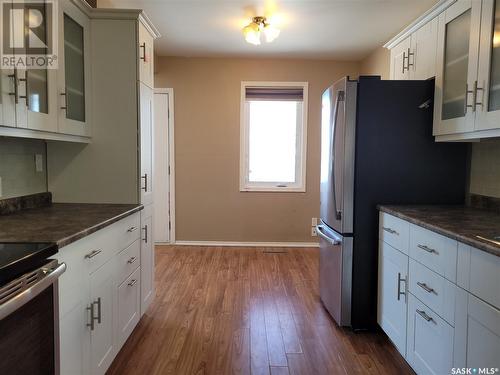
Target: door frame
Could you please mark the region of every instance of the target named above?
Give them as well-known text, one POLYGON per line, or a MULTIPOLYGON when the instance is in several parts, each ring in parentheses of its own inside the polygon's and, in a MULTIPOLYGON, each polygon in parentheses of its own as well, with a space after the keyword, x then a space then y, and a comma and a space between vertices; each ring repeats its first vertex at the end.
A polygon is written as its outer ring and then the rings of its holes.
MULTIPOLYGON (((175 244, 176 241, 175 236, 175 161, 174 120, 174 88, 154 88, 154 94, 168 94, 168 148, 170 172, 169 179, 169 200, 170 214, 169 221, 170 219, 169 241, 167 244, 175 244)), ((160 242, 154 244, 166 244, 164 243, 160 242)))

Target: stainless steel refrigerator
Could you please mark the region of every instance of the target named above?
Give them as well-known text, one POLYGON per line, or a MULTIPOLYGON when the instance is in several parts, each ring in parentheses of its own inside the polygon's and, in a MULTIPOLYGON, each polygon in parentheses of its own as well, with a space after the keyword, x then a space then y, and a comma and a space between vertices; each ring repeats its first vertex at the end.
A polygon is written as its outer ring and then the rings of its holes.
POLYGON ((463 204, 465 199, 467 146, 463 144, 434 142, 432 131, 434 81, 385 81, 375 76, 356 79, 343 78, 327 89, 322 96, 321 147, 320 221, 317 227, 317 232, 320 238, 320 297, 325 307, 340 326, 350 326, 354 329, 370 329, 376 326, 377 267, 378 247, 378 204, 463 204))

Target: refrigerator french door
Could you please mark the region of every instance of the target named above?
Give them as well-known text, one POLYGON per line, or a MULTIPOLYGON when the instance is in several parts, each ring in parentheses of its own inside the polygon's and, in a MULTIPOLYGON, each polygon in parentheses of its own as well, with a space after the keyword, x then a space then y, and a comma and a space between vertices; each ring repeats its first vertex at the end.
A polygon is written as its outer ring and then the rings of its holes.
POLYGON ((321 149, 321 156, 320 211, 321 221, 317 228, 317 232, 320 237, 320 296, 324 305, 339 325, 346 326, 351 325, 351 295, 353 236, 353 184, 354 162, 354 125, 351 120, 355 110, 356 84, 344 78, 325 91, 322 98, 321 149))

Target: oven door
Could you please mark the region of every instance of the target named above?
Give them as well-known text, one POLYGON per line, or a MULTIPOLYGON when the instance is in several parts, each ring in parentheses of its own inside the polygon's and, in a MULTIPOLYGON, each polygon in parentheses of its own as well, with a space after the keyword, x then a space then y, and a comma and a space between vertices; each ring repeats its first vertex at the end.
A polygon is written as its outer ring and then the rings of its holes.
POLYGON ((0 288, 0 352, 2 356, 0 363, 0 374, 59 374, 58 289, 58 278, 66 269, 65 263, 59 264, 54 260, 42 267, 10 282, 0 288))

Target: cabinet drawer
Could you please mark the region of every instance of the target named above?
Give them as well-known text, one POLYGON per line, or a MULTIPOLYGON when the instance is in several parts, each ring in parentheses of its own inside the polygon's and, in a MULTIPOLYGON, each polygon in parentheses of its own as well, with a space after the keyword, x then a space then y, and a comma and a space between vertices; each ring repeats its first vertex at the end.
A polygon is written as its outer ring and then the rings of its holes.
POLYGON ((456 286, 452 283, 414 260, 410 258, 409 289, 411 293, 452 325, 454 325, 454 314, 455 302, 456 286))
POLYGON ((136 240, 135 242, 118 254, 117 277, 118 284, 121 284, 140 264, 140 241, 136 240))
POLYGON ((394 216, 390 215, 386 213, 380 212, 379 217, 379 238, 383 241, 387 243, 403 253, 408 254, 409 238, 409 223, 405 221, 394 216))
POLYGON ((448 374, 453 364, 453 328, 428 307, 411 294, 409 294, 408 317, 407 354, 406 358, 417 374, 448 374))
POLYGON ((119 347, 121 347, 136 326, 140 318, 140 268, 139 266, 118 288, 118 339, 119 347))
POLYGON ((410 244, 409 253, 410 257, 416 260, 454 283, 456 280, 457 254, 458 242, 428 230, 415 225, 410 225, 410 244))
POLYGON ((116 245, 116 251, 118 252, 126 248, 140 237, 140 216, 139 212, 134 214, 119 221, 114 229, 114 234, 117 240, 116 245))
POLYGON ((459 247, 457 271, 458 285, 478 297, 497 308, 500 308, 500 257, 488 253, 460 243, 459 247))

